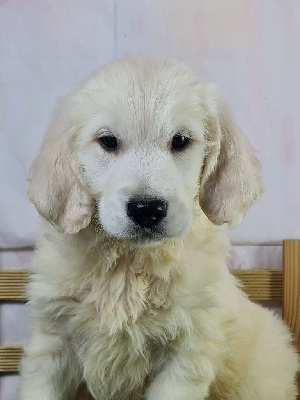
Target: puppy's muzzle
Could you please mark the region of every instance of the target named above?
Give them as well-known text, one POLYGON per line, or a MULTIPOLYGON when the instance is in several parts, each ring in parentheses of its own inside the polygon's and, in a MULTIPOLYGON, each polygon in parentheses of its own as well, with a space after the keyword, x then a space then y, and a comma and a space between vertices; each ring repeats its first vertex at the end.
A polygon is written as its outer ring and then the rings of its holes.
POLYGON ((166 217, 168 205, 164 200, 155 198, 140 198, 136 197, 129 200, 127 207, 127 214, 133 222, 141 227, 146 228, 151 228, 158 224, 166 217))

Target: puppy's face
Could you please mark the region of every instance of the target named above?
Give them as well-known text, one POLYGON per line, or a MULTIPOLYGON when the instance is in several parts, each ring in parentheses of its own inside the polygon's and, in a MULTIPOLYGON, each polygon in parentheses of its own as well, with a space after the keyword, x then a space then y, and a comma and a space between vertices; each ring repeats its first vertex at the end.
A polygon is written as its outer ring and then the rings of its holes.
POLYGON ((203 116, 200 109, 199 96, 200 86, 190 74, 180 75, 181 69, 164 65, 146 64, 126 66, 127 70, 119 70, 118 66, 111 72, 102 76, 101 88, 95 86, 94 77, 86 83, 85 88, 91 97, 87 112, 93 111, 77 136, 77 160, 91 194, 97 205, 99 221, 105 230, 112 236, 141 242, 181 236, 187 232, 192 221, 194 201, 199 192, 199 181, 205 150, 203 116))
POLYGON ((260 194, 261 188, 258 163, 249 144, 220 104, 211 88, 198 82, 188 68, 180 64, 157 59, 136 57, 116 61, 94 73, 79 89, 63 100, 39 154, 32 167, 29 197, 41 214, 64 232, 75 233, 89 224, 96 205, 98 220, 108 234, 115 237, 144 243, 182 236, 189 230, 196 198, 203 210, 214 223, 237 223, 260 194))

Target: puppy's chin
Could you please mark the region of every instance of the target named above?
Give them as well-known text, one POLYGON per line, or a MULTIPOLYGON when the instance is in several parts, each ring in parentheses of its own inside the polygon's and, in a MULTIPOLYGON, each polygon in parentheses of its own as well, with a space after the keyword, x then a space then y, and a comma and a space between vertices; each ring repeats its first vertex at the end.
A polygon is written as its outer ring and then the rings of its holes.
POLYGON ((150 229, 151 228, 143 228, 134 225, 122 230, 115 230, 111 227, 107 227, 102 225, 102 227, 108 236, 113 239, 129 242, 134 245, 141 247, 151 247, 159 245, 168 240, 178 239, 186 235, 189 229, 186 227, 171 233, 166 230, 163 226, 150 229))
POLYGON ((125 241, 129 242, 135 245, 144 247, 155 246, 167 240, 172 238, 162 229, 156 229, 158 230, 150 229, 144 229, 137 227, 131 227, 122 231, 114 231, 112 228, 103 227, 107 235, 113 239, 125 241))
POLYGON ((156 246, 170 238, 169 235, 167 235, 163 229, 144 229, 138 228, 136 229, 132 229, 124 239, 129 241, 139 246, 147 247, 152 246, 156 246))

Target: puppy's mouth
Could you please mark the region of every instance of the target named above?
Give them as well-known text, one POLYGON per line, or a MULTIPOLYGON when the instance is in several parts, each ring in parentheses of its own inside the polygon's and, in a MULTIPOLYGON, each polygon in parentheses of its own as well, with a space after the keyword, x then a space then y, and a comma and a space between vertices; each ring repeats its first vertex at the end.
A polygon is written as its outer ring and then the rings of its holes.
POLYGON ((135 227, 133 227, 127 231, 126 239, 135 243, 143 245, 152 244, 161 242, 165 240, 169 237, 163 228, 157 228, 159 227, 151 228, 144 228, 133 226, 135 227))

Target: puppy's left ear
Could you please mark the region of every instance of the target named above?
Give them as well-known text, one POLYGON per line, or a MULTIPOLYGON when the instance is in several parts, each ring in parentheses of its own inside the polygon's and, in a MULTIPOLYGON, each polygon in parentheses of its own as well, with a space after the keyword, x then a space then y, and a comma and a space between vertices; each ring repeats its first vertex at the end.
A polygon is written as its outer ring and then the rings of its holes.
POLYGON ((200 194, 199 199, 201 207, 211 221, 217 225, 228 223, 230 228, 233 228, 241 222, 249 208, 259 199, 263 191, 263 187, 260 174, 260 164, 254 154, 254 150, 247 139, 240 130, 234 121, 226 105, 218 101, 206 109, 205 123, 207 146, 206 156, 202 172, 200 183, 200 194))

